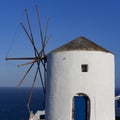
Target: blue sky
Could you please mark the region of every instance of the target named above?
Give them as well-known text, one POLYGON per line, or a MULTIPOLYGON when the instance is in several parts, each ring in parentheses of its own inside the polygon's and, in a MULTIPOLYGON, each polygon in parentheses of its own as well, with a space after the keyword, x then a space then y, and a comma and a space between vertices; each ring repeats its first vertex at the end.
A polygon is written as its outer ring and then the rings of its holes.
MULTIPOLYGON (((38 4, 41 16, 41 22, 43 26, 44 30, 47 19, 50 18, 49 29, 48 35, 52 35, 51 41, 48 44, 46 48, 47 52, 58 47, 71 40, 75 38, 80 36, 84 36, 100 45, 109 50, 115 54, 116 70, 115 74, 116 74, 115 80, 116 88, 120 87, 120 0, 97 0, 99 1, 94 0, 1 0, 0 7, 0 56, 1 54, 0 61, 0 86, 16 86, 20 78, 25 72, 26 68, 19 68, 16 66, 22 62, 5 61, 5 57, 17 57, 32 56, 33 52, 32 48, 27 38, 20 25, 21 20, 26 26, 25 12, 24 11, 26 7, 28 9, 32 27, 35 35, 37 45, 39 46, 40 43, 38 33, 39 33, 38 28, 36 14, 35 9, 35 5, 38 4)), ((23 86, 30 86, 31 84, 30 78, 32 78, 32 73, 24 83, 23 86)))

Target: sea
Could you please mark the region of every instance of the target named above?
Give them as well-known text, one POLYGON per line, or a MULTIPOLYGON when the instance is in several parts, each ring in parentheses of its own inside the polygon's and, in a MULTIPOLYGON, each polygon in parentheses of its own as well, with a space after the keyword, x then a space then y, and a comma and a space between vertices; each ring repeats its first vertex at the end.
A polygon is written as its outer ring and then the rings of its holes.
MULTIPOLYGON (((27 104, 28 98, 30 92, 30 88, 19 88, 19 89, 12 87, 1 87, 0 90, 0 120, 29 120, 29 113, 27 108, 27 104)), ((31 111, 35 112, 34 113, 38 110, 43 110, 44 108, 44 96, 43 92, 41 88, 34 88, 33 94, 30 105, 31 111)), ((116 95, 119 95, 120 93, 120 89, 116 89, 115 92, 116 95)))
MULTIPOLYGON (((0 120, 29 120, 29 113, 27 107, 27 103, 30 91, 30 88, 21 88, 17 89, 19 88, 9 87, 1 87, 0 90, 0 120)), ((41 88, 34 88, 33 94, 31 100, 30 107, 32 112, 33 110, 34 114, 37 110, 43 110, 44 108, 44 96, 43 92, 41 88)))

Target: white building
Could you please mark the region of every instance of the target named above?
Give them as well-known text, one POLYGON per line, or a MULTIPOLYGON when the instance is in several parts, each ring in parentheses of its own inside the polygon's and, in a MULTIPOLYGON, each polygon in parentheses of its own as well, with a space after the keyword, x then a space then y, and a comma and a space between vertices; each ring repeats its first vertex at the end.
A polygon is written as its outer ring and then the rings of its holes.
POLYGON ((47 70, 46 94, 46 110, 45 112, 46 116, 46 120, 74 120, 76 115, 78 117, 84 116, 84 118, 79 120, 115 120, 114 93, 114 56, 112 53, 83 37, 80 37, 66 44, 61 47, 54 50, 48 54, 47 59, 48 63, 47 68, 48 72, 47 70), (77 95, 79 97, 78 101, 82 101, 76 108, 75 101, 77 95), (79 116, 77 111, 75 110, 78 109, 79 111, 79 116), (84 112, 84 114, 81 113, 84 112))

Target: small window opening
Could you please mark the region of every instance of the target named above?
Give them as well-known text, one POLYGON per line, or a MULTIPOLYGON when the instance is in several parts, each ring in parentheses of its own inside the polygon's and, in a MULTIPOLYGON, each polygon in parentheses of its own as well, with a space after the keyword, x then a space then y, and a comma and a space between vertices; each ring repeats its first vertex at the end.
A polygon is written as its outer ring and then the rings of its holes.
POLYGON ((86 64, 82 64, 81 67, 82 72, 88 72, 88 65, 86 64))
POLYGON ((44 120, 43 119, 45 120, 45 115, 40 115, 40 120, 44 120))

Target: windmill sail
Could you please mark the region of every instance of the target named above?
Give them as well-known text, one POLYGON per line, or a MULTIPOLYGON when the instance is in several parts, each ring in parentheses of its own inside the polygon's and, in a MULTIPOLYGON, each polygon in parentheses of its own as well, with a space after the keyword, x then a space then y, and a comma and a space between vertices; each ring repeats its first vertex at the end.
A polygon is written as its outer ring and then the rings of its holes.
POLYGON ((34 56, 32 57, 27 57, 15 58, 17 57, 13 58, 6 58, 6 60, 25 60, 29 61, 27 60, 31 61, 23 64, 18 65, 19 67, 22 66, 30 65, 29 67, 22 78, 21 79, 18 85, 19 88, 23 82, 35 64, 37 65, 36 71, 34 76, 32 85, 29 96, 28 100, 27 105, 29 112, 31 111, 30 108, 30 103, 34 87, 37 77, 39 76, 41 81, 42 86, 44 94, 45 97, 45 82, 47 69, 46 67, 47 57, 45 53, 45 48, 47 43, 50 38, 51 37, 47 38, 48 30, 48 23, 49 19, 47 22, 45 33, 45 35, 43 35, 42 26, 40 20, 40 16, 37 4, 36 7, 36 11, 37 15, 38 23, 40 34, 41 43, 42 47, 40 50, 38 50, 35 44, 35 41, 33 35, 32 28, 31 26, 29 17, 27 9, 25 9, 25 12, 28 25, 29 31, 27 31, 26 26, 21 22, 20 24, 23 30, 27 36, 33 48, 34 52, 34 56), (42 67, 45 69, 42 71, 44 71, 44 74, 41 73, 43 73, 41 70, 42 70, 41 66, 42 67))

